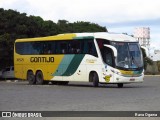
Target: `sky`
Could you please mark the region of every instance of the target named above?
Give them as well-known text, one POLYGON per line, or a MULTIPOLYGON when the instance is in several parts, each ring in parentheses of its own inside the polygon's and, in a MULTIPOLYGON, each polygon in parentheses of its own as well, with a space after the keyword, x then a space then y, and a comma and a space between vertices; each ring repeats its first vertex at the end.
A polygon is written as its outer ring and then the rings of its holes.
POLYGON ((132 35, 135 28, 138 27, 150 27, 151 47, 155 47, 156 49, 160 49, 160 1, 158 0, 0 0, 0 8, 17 10, 18 12, 23 13, 27 13, 28 17, 30 15, 39 16, 43 18, 45 20, 52 20, 53 22, 57 22, 58 20, 62 20, 64 19, 70 22, 83 21, 91 22, 96 23, 102 26, 105 26, 109 32, 123 33, 127 33, 130 35, 132 35))

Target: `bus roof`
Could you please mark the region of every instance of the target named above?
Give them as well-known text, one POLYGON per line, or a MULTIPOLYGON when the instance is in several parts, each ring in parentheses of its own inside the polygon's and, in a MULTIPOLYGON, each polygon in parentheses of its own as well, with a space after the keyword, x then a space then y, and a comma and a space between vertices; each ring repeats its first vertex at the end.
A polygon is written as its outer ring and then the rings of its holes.
POLYGON ((135 38, 128 35, 116 33, 100 32, 96 32, 94 33, 72 33, 60 34, 52 36, 40 37, 35 38, 31 38, 17 39, 16 42, 20 42, 21 41, 25 42, 30 41, 37 41, 52 40, 68 40, 77 39, 81 39, 88 38, 86 39, 93 38, 105 39, 113 41, 126 42, 137 42, 137 40, 135 38))
POLYGON ((113 41, 117 41, 121 42, 119 41, 124 42, 138 42, 135 38, 128 35, 117 33, 102 32, 98 32, 96 33, 77 33, 76 35, 77 37, 82 36, 94 36, 92 37, 99 39, 97 38, 101 39, 105 39, 113 41))
POLYGON ((29 38, 17 39, 16 42, 20 42, 21 41, 25 42, 30 41, 38 41, 51 40, 70 40, 74 38, 75 36, 76 38, 76 34, 72 33, 68 34, 60 34, 52 36, 40 37, 33 38, 29 38))

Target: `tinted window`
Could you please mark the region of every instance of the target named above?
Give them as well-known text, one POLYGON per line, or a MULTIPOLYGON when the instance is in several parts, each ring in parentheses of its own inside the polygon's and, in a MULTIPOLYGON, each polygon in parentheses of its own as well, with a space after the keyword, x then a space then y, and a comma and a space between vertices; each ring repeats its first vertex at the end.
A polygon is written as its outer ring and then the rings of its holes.
POLYGON ((106 45, 110 45, 110 41, 105 39, 97 39, 97 41, 102 57, 104 62, 109 65, 112 66, 114 66, 113 52, 112 49, 108 48, 109 47, 104 47, 105 43, 106 45))
POLYGON ((83 52, 83 41, 79 41, 73 40, 75 41, 71 41, 69 44, 69 53, 72 54, 82 54, 83 52))
POLYGON ((95 56, 97 56, 97 53, 94 42, 93 40, 88 40, 89 39, 85 40, 73 40, 67 41, 69 40, 59 41, 49 41, 33 42, 18 42, 15 44, 16 50, 16 51, 18 54, 27 55, 36 55, 41 54, 39 55, 48 54, 89 54, 95 56))
POLYGON ((86 54, 90 54, 94 56, 97 56, 97 53, 94 42, 93 40, 88 40, 84 42, 84 51, 82 51, 86 54))
POLYGON ((114 66, 113 55, 112 49, 105 47, 104 47, 102 51, 102 53, 103 61, 107 64, 111 66, 114 66))
POLYGON ((67 54, 68 52, 68 46, 67 41, 58 41, 54 42, 56 43, 56 53, 59 54, 67 54))
POLYGON ((16 52, 19 54, 25 55, 29 55, 32 54, 30 55, 43 54, 51 54, 55 53, 55 49, 54 51, 55 46, 54 42, 17 42, 15 46, 16 46, 16 52))

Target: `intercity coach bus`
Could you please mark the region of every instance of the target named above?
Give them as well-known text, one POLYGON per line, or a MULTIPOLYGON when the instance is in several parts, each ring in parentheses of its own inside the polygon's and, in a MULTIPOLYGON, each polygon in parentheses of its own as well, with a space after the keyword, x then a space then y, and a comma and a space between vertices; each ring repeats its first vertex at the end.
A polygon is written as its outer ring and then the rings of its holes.
POLYGON ((134 38, 130 36, 122 34, 110 33, 104 32, 96 33, 79 33, 61 34, 53 36, 35 38, 19 39, 15 40, 14 53, 14 57, 15 77, 21 79, 28 80, 30 84, 39 84, 39 85, 50 82, 58 84, 56 83, 68 84, 69 81, 92 82, 94 87, 98 87, 99 83, 113 84, 117 84, 120 89, 124 84, 129 83, 143 82, 144 77, 143 62, 142 53, 138 41, 134 38))

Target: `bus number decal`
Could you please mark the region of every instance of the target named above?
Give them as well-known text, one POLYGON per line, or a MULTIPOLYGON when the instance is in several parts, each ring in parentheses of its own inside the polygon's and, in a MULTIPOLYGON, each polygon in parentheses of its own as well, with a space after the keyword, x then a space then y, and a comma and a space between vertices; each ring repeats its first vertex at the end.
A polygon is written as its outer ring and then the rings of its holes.
POLYGON ((25 60, 22 58, 17 58, 17 62, 23 62, 25 60))

